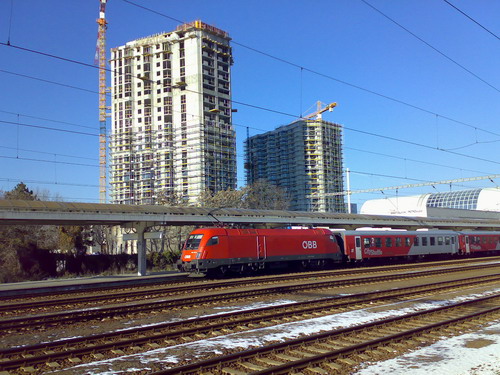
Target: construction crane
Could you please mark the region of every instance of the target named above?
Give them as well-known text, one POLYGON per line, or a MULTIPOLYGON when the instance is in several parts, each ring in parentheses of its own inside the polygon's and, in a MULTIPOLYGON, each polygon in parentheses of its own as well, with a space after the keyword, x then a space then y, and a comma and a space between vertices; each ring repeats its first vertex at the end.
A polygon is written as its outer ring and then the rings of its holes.
POLYGON ((97 20, 98 28, 98 33, 96 49, 96 62, 99 68, 99 120, 100 124, 99 141, 99 158, 100 172, 99 183, 100 203, 106 203, 106 183, 107 179, 106 164, 107 143, 106 134, 106 49, 106 36, 107 22, 105 18, 105 10, 107 0, 99 0, 100 4, 99 17, 97 20))
POLYGON ((322 113, 323 113, 328 110, 328 111, 332 112, 333 110, 337 105, 337 103, 335 102, 328 104, 324 107, 322 109, 322 104, 324 104, 320 101, 317 101, 317 110, 314 112, 310 114, 303 117, 303 119, 312 119, 314 116, 319 121, 322 117, 322 113))

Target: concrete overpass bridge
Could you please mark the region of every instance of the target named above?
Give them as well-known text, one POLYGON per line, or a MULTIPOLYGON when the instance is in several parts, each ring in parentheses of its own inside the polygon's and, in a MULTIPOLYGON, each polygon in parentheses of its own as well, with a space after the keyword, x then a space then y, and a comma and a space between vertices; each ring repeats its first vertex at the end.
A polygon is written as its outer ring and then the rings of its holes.
POLYGON ((260 227, 297 226, 321 226, 333 228, 355 229, 362 227, 387 227, 412 230, 423 228, 458 230, 500 230, 500 213, 469 213, 471 217, 466 217, 468 213, 461 210, 445 210, 445 217, 408 217, 329 213, 306 212, 271 210, 255 210, 224 208, 172 207, 154 205, 149 206, 79 203, 44 201, 0 200, 0 225, 116 225, 134 230, 136 234, 138 254, 138 275, 146 275, 146 239, 149 228, 161 226, 195 225, 200 226, 225 224, 260 227))

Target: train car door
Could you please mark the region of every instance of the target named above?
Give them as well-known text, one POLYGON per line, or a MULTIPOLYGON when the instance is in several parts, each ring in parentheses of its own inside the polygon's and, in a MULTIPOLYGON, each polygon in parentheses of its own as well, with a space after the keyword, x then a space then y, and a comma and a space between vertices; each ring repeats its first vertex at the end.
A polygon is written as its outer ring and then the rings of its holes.
POLYGON ((362 258, 362 250, 361 237, 359 236, 355 236, 355 254, 356 260, 361 260, 362 258))
POLYGON ((256 237, 257 245, 257 258, 260 260, 262 260, 266 258, 266 240, 265 236, 261 236, 257 235, 256 237))
POLYGON ((470 254, 470 243, 469 236, 465 235, 467 236, 464 236, 465 244, 465 252, 466 254, 470 254))

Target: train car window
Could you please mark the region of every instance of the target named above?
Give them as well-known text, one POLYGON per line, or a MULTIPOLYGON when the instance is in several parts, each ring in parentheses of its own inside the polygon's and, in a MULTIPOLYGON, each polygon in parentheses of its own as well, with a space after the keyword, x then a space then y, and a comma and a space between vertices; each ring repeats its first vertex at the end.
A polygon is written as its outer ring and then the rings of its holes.
POLYGON ((437 242, 438 246, 442 246, 444 242, 444 240, 442 236, 438 236, 437 238, 437 242))
POLYGON ((330 235, 329 237, 332 242, 336 243, 337 242, 335 236, 334 235, 330 235))
POLYGON ((414 242, 414 246, 419 246, 419 237, 415 237, 414 242))
POLYGON ((219 240, 218 236, 213 236, 215 237, 210 238, 208 242, 207 241, 207 246, 211 246, 219 244, 219 240))
POLYGON ((386 247, 392 247, 392 238, 390 237, 386 237, 386 239, 385 243, 386 247))
POLYGON ((395 247, 401 247, 402 243, 402 239, 400 237, 396 237, 395 242, 395 247))
POLYGON ((487 240, 486 242, 487 238, 486 237, 482 237, 482 243, 485 244, 486 244, 487 240))
POLYGON ((445 245, 450 245, 451 241, 450 243, 451 238, 448 236, 446 236, 445 239, 445 245))
POLYGON ((455 244, 455 237, 451 237, 451 243, 454 244, 455 244))
POLYGON ((435 241, 436 243, 435 238, 435 237, 430 237, 430 246, 435 246, 435 241))
POLYGON ((194 250, 198 249, 200 243, 203 236, 202 234, 196 234, 194 235, 190 235, 187 240, 186 242, 185 249, 188 250, 194 250))
POLYGON ((422 237, 422 246, 427 246, 427 237, 422 237))
POLYGON ((356 237, 355 240, 355 245, 357 248, 361 247, 361 239, 358 237, 356 237))
POLYGON ((405 246, 407 247, 411 246, 411 238, 409 237, 405 237, 405 246))
POLYGON ((378 248, 382 247, 382 242, 381 238, 375 238, 375 247, 379 247, 378 248))
POLYGON ((370 238, 364 238, 364 248, 369 248, 370 246, 370 238))

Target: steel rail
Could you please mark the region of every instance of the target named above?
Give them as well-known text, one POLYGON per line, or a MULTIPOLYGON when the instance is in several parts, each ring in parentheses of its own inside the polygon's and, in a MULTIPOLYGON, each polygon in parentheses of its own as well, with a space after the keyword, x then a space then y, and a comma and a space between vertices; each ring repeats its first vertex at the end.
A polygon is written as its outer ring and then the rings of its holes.
MULTIPOLYGON (((7 312, 18 309, 25 311, 32 308, 64 305, 74 305, 79 303, 94 302, 98 302, 117 299, 124 299, 128 301, 134 297, 141 298, 146 298, 146 295, 159 294, 155 297, 151 296, 147 297, 148 299, 157 298, 167 295, 189 293, 211 289, 219 289, 229 287, 233 288, 258 284, 281 282, 286 282, 314 278, 324 278, 334 276, 339 276, 368 273, 380 273, 390 271, 394 269, 398 270, 405 270, 426 267, 437 267, 441 265, 463 264, 464 260, 456 260, 454 261, 432 262, 433 263, 406 264, 390 266, 383 269, 365 268, 342 270, 321 271, 312 273, 288 274, 277 276, 266 276, 262 277, 246 278, 242 280, 234 279, 227 281, 208 282, 198 283, 194 282, 184 286, 176 284, 158 288, 149 288, 145 287, 138 291, 129 291, 103 294, 102 289, 96 288, 91 291, 101 293, 100 295, 79 296, 30 302, 4 304, 0 304, 0 312, 7 312)), ((474 262, 481 261, 495 260, 490 258, 475 258, 474 262)), ((23 299, 33 297, 29 296, 23 295, 23 299)), ((72 292, 82 294, 82 290, 72 292)), ((53 296, 45 293, 41 296, 53 296)), ((34 295, 35 298, 40 295, 34 295)))
POLYGON ((316 301, 300 302, 236 312, 198 318, 194 320, 186 320, 161 324, 150 327, 142 327, 135 329, 68 339, 54 342, 0 350, 0 370, 14 370, 22 366, 36 365, 56 360, 60 360, 113 349, 121 349, 139 345, 158 340, 173 340, 195 334, 205 334, 216 330, 257 323, 268 318, 273 320, 285 318, 299 314, 308 314, 328 309, 338 309, 343 308, 354 309, 359 305, 376 302, 383 302, 394 299, 410 298, 417 294, 426 294, 464 287, 469 287, 500 280, 500 274, 421 285, 398 289, 361 293, 355 295, 330 297, 316 301), (8 359, 15 356, 19 358, 8 359))
MULTIPOLYGON (((495 295, 458 303, 423 311, 385 319, 352 327, 329 331, 309 336, 267 346, 243 351, 165 370, 154 372, 153 375, 168 375, 175 374, 179 375, 196 374, 213 370, 221 371, 226 366, 269 353, 278 352, 305 345, 314 343, 334 337, 338 337, 355 332, 360 332, 369 328, 381 327, 415 318, 460 308, 491 301, 500 298, 500 293, 495 295)), ((408 336, 434 329, 440 326, 452 324, 482 315, 500 311, 500 305, 492 308, 482 310, 462 316, 434 323, 375 339, 370 340, 344 348, 317 355, 312 355, 308 357, 259 371, 252 371, 252 375, 277 374, 288 373, 291 369, 298 370, 310 364, 347 353, 366 350, 371 347, 397 339, 401 339, 408 336)))
POLYGON ((416 278, 441 274, 500 267, 500 264, 483 264, 479 265, 424 271, 409 273, 401 273, 379 276, 371 276, 339 280, 308 282, 301 284, 273 287, 266 286, 245 291, 238 291, 226 293, 206 293, 202 296, 174 298, 166 301, 147 302, 123 306, 85 310, 81 310, 59 313, 24 317, 0 320, 0 331, 4 334, 10 331, 43 326, 50 326, 105 318, 120 315, 124 315, 155 310, 178 308, 198 304, 222 302, 228 300, 255 297, 270 294, 280 294, 322 288, 342 287, 349 285, 357 285, 402 279, 416 278))

